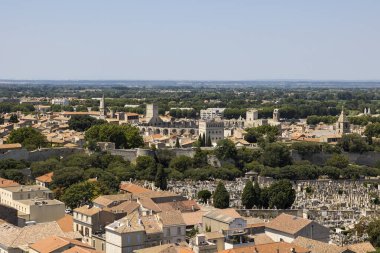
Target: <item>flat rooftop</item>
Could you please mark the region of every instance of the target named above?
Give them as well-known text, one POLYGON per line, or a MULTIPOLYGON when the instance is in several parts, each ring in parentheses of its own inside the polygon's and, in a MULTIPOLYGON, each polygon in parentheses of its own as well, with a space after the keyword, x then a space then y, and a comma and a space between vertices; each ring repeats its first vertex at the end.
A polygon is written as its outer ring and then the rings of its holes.
POLYGON ((28 186, 22 185, 18 185, 20 186, 14 186, 5 188, 5 190, 12 192, 24 192, 41 191, 47 191, 51 192, 51 190, 47 188, 41 186, 35 185, 26 185, 28 186))

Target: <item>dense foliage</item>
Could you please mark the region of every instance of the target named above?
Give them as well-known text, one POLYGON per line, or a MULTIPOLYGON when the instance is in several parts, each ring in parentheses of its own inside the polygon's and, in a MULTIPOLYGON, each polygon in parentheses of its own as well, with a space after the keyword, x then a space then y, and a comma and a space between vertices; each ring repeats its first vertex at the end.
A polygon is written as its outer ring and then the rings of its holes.
POLYGON ((116 148, 134 148, 143 146, 144 143, 142 137, 141 137, 137 128, 129 125, 100 124, 102 125, 94 125, 88 129, 85 133, 85 139, 89 142, 111 142, 115 143, 116 148))
POLYGON ((222 182, 219 182, 213 195, 213 203, 214 207, 218 208, 222 208, 222 209, 230 207, 229 206, 230 197, 227 190, 222 182))
POLYGON ((106 121, 97 119, 88 115, 73 115, 68 122, 69 128, 74 130, 77 131, 85 131, 91 127, 91 126, 98 125, 106 123, 106 121))
POLYGON ((22 144, 22 146, 29 150, 35 150, 35 149, 48 146, 48 143, 46 137, 37 130, 33 128, 29 127, 24 127, 12 131, 9 137, 7 142, 10 143, 18 143, 22 144))

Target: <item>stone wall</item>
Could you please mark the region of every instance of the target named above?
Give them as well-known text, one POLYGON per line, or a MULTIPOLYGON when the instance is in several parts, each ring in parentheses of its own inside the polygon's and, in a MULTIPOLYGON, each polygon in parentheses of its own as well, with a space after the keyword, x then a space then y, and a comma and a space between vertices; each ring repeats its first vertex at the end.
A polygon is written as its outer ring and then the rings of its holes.
POLYGON ((9 151, 3 154, 0 154, 0 160, 3 159, 7 159, 24 160, 33 162, 34 161, 40 161, 48 159, 51 157, 63 157, 76 153, 80 152, 84 152, 84 149, 78 148, 42 148, 44 149, 40 149, 32 151, 27 151, 26 149, 12 150, 9 151))
POLYGON ((246 217, 255 217, 263 219, 270 219, 274 218, 283 213, 296 216, 299 217, 303 217, 303 210, 299 209, 238 209, 236 210, 241 216, 246 217))
MULTIPOLYGON (((353 153, 343 152, 342 154, 348 157, 350 163, 354 163, 360 165, 375 166, 380 160, 380 152, 376 152, 370 151, 372 152, 366 152, 361 154, 359 153, 353 153)), ((322 152, 318 153, 302 158, 302 156, 298 154, 298 152, 294 150, 292 150, 292 157, 294 161, 307 160, 314 164, 320 165, 324 165, 327 160, 333 155, 331 154, 322 152)))
MULTIPOLYGON (((140 156, 149 156, 154 157, 155 155, 155 151, 150 149, 146 149, 138 148, 136 149, 110 149, 106 151, 110 152, 113 155, 117 155, 121 156, 126 160, 133 162, 134 161, 140 156)), ((182 155, 190 157, 194 157, 195 151, 195 149, 191 148, 171 148, 167 149, 170 150, 175 156, 179 156, 182 155)))

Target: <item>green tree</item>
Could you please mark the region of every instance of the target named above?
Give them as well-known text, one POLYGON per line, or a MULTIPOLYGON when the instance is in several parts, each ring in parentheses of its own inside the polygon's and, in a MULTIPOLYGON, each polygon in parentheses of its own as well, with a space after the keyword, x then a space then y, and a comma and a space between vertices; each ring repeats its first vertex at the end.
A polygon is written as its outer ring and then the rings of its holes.
POLYGON ((95 125, 89 128, 85 133, 85 138, 87 141, 106 142, 111 142, 115 143, 116 148, 124 148, 129 149, 143 146, 144 144, 142 137, 140 136, 138 128, 128 125, 101 124, 103 125, 95 125))
POLYGON ((260 204, 262 208, 267 208, 269 207, 269 203, 270 195, 269 188, 263 188, 262 190, 261 188, 260 197, 260 204))
POLYGON ((237 156, 237 150, 234 144, 231 140, 225 139, 224 140, 220 140, 217 144, 217 146, 215 149, 215 154, 219 159, 224 160, 232 159, 235 160, 237 156))
POLYGON ((255 196, 254 188, 252 182, 249 180, 248 180, 243 190, 241 200, 242 198, 242 205, 245 206, 246 209, 250 209, 254 206, 255 196))
POLYGON ((19 122, 18 118, 16 114, 12 114, 9 119, 9 122, 12 123, 18 123, 19 122))
POLYGON ((112 194, 116 193, 119 189, 120 181, 115 175, 107 171, 105 171, 98 177, 98 181, 101 187, 103 192, 106 192, 106 194, 112 194))
POLYGON ((193 163, 193 159, 187 156, 182 155, 176 157, 171 160, 169 167, 178 171, 183 172, 191 168, 192 168, 193 163))
POLYGON ((375 137, 380 137, 380 124, 379 122, 375 122, 377 123, 374 123, 367 125, 364 133, 367 138, 368 141, 371 145, 372 143, 372 138, 375 137))
POLYGON ((349 160, 348 159, 345 155, 339 154, 334 154, 326 161, 326 165, 336 167, 340 169, 342 169, 347 168, 349 164, 349 160))
POLYGON ((220 209, 228 208, 229 206, 230 197, 229 194, 224 185, 222 182, 219 182, 214 193, 213 198, 213 203, 215 208, 222 208, 220 209))
POLYGON ((55 171, 55 172, 52 178, 52 182, 53 188, 66 188, 73 184, 83 181, 84 177, 84 170, 79 168, 80 167, 66 167, 55 171))
POLYGON ((12 131, 9 137, 7 142, 10 143, 18 143, 23 144, 21 145, 29 150, 34 150, 40 147, 46 147, 48 143, 46 137, 37 130, 33 128, 29 127, 23 127, 25 128, 20 128, 12 131))
POLYGON ((159 163, 165 168, 169 167, 169 165, 171 161, 175 155, 176 154, 172 151, 167 149, 157 149, 155 153, 156 155, 157 162, 159 163))
POLYGON ((347 134, 343 135, 341 139, 338 142, 338 146, 342 148, 344 151, 349 152, 353 152, 362 153, 369 150, 369 146, 361 136, 362 135, 357 134, 353 133, 355 134, 347 134))
POLYGON ((85 204, 89 204, 92 200, 101 194, 101 189, 98 183, 94 182, 85 181, 80 183, 74 184, 67 188, 64 192, 61 197, 61 199, 66 205, 72 209, 73 209, 85 204))
POLYGON ((245 140, 251 143, 263 142, 267 142, 272 143, 270 142, 275 142, 277 138, 280 133, 279 128, 275 126, 266 125, 262 125, 262 126, 251 128, 247 128, 246 131, 245 140))
POLYGON ((197 143, 199 147, 202 147, 203 143, 202 137, 203 136, 199 135, 197 143))
POLYGON ((257 207, 260 207, 261 205, 261 191, 262 191, 258 183, 256 182, 255 181, 253 188, 254 197, 253 200, 253 205, 257 207))
POLYGON ((157 173, 155 179, 155 186, 161 189, 162 190, 166 190, 167 188, 167 176, 162 166, 158 166, 157 173))
POLYGON ((49 160, 43 161, 33 162, 30 167, 33 178, 35 178, 58 169, 62 166, 58 160, 54 158, 50 158, 49 160))
POLYGON ((155 180, 156 175, 157 171, 157 165, 155 161, 152 157, 148 156, 138 156, 136 160, 136 164, 135 166, 138 178, 152 181, 155 180))
POLYGON ((106 121, 97 119, 88 115, 73 115, 68 122, 69 128, 74 130, 77 131, 85 131, 94 125, 102 124, 106 123, 106 121))
POLYGON ((282 167, 291 164, 291 159, 290 152, 287 146, 283 144, 277 143, 271 143, 266 145, 262 156, 262 160, 264 165, 272 167, 282 167))
POLYGON ((4 117, 0 116, 0 125, 3 125, 4 123, 4 117))
POLYGON ((295 191, 292 186, 292 185, 289 180, 281 180, 272 184, 269 188, 269 208, 287 209, 291 207, 294 202, 296 195, 295 191))
POLYGON ((25 177, 23 173, 19 170, 15 169, 11 169, 3 171, 2 176, 3 177, 7 179, 9 179, 18 182, 18 183, 23 184, 25 183, 25 177))
POLYGON ((211 137, 209 134, 205 145, 207 147, 211 147, 212 145, 211 137))
POLYGON ((180 144, 179 139, 177 136, 175 146, 176 148, 180 148, 180 144))
POLYGON ((321 168, 321 174, 326 175, 331 179, 336 180, 340 178, 340 176, 342 173, 340 169, 336 167, 329 166, 325 166, 321 168))
POLYGON ((201 190, 200 192, 199 190, 197 197, 198 195, 198 199, 199 199, 203 202, 201 203, 205 203, 206 204, 209 199, 210 199, 212 195, 210 191, 206 190, 201 190))
POLYGON ((203 151, 202 151, 200 147, 197 147, 193 158, 193 166, 194 168, 198 168, 203 167, 207 165, 207 153, 203 151))
POLYGON ((294 142, 292 145, 292 149, 297 151, 300 156, 301 154, 302 158, 304 158, 311 155, 318 153, 322 151, 322 147, 321 145, 317 143, 303 142, 294 142))
POLYGON ((88 111, 87 107, 82 105, 78 105, 75 109, 76 112, 87 112, 88 111))
POLYGON ((15 169, 19 170, 27 168, 29 165, 29 163, 24 160, 6 159, 1 159, 0 162, 0 171, 2 170, 15 169))
POLYGON ((380 247, 380 219, 375 219, 368 224, 367 233, 369 237, 371 243, 376 247, 380 247))

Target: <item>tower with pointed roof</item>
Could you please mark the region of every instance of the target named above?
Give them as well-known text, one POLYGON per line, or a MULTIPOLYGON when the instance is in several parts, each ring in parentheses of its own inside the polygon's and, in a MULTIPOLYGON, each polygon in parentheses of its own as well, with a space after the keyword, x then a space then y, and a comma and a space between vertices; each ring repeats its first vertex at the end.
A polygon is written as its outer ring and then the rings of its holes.
POLYGON ((350 132, 350 127, 349 122, 346 115, 345 114, 344 109, 342 106, 342 110, 340 115, 336 124, 336 129, 338 134, 345 134, 350 132))

